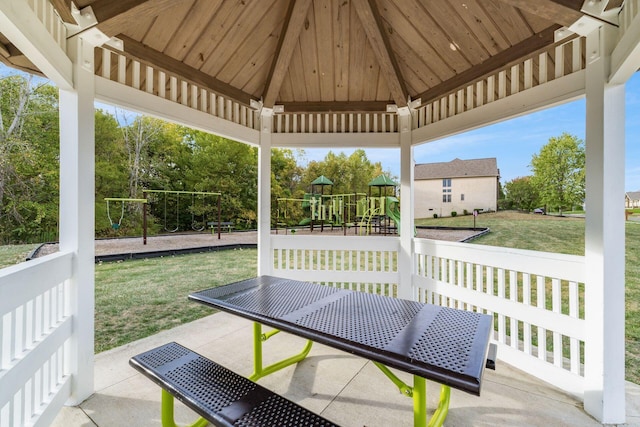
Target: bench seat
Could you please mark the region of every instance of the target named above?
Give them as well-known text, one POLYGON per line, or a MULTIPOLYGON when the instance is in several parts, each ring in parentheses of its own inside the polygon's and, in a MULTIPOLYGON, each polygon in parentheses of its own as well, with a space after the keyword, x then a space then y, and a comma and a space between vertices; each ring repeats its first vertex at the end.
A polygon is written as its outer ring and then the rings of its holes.
POLYGON ((333 423, 275 393, 176 343, 172 342, 130 358, 130 365, 144 374, 165 390, 201 416, 216 426, 336 426, 333 423))

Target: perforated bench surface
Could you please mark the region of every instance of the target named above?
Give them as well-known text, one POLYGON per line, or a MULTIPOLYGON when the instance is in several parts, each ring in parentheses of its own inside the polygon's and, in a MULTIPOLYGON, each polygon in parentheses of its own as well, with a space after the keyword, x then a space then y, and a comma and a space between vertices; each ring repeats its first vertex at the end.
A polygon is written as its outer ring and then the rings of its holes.
POLYGON ((208 421, 217 426, 236 426, 240 427, 259 426, 278 426, 287 427, 310 426, 334 426, 336 425, 277 394, 176 343, 173 342, 130 358, 130 364, 208 421))

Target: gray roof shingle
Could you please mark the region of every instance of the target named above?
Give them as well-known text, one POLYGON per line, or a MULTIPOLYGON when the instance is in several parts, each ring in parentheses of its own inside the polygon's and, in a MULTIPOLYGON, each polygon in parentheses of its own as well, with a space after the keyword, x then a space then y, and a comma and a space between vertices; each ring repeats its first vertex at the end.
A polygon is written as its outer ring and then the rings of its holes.
POLYGON ((626 194, 629 198, 631 200, 640 200, 640 191, 636 191, 634 192, 626 192, 626 194))
POLYGON ((499 177, 499 171, 496 158, 491 158, 464 160, 457 158, 449 162, 415 164, 414 177, 415 180, 422 180, 446 178, 473 177, 499 177))

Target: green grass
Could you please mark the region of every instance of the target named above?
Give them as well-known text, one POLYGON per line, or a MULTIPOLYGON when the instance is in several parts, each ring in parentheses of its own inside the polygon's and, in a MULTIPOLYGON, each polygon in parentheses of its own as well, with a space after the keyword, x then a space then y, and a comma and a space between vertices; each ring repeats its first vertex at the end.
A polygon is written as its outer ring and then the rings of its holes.
POLYGON ((30 252, 35 249, 39 245, 31 244, 26 244, 22 245, 16 245, 0 246, 0 269, 14 265, 25 261, 30 252))
MULTIPOLYGON (((513 212, 499 212, 488 214, 481 214, 476 219, 476 227, 489 227, 491 232, 474 240, 472 244, 479 244, 578 255, 584 255, 584 219, 579 218, 546 216, 513 212)), ((629 381, 640 384, 640 223, 628 221, 626 225, 626 332, 626 377, 629 381)), ((458 217, 453 218, 421 219, 415 222, 420 225, 473 227, 473 216, 458 217)))
POLYGON ((96 279, 95 352, 101 352, 205 316, 213 313, 213 310, 187 299, 188 293, 225 284, 255 276, 257 268, 257 251, 253 249, 238 249, 203 254, 187 255, 112 263, 96 264, 96 279))

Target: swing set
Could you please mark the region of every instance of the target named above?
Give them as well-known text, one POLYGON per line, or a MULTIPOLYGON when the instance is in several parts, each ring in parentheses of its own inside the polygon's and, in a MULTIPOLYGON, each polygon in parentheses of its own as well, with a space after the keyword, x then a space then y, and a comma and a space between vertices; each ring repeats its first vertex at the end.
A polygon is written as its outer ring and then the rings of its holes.
MULTIPOLYGON (((180 198, 186 196, 191 196, 191 228, 195 231, 201 231, 205 229, 207 223, 206 218, 206 198, 209 196, 217 198, 217 223, 221 224, 221 197, 222 193, 214 192, 181 191, 175 190, 158 190, 148 189, 143 191, 143 198, 121 198, 113 197, 105 198, 107 215, 112 229, 119 230, 121 226, 125 213, 125 203, 143 203, 143 244, 147 245, 147 216, 148 206, 152 203, 149 199, 148 194, 156 194, 163 198, 163 213, 162 217, 164 230, 171 233, 178 231, 180 227, 180 198), (172 198, 175 203, 175 227, 169 216, 169 205, 172 198), (117 205, 118 201, 121 204, 120 215, 117 219, 117 215, 111 216, 111 204, 117 205), (202 202, 198 205, 198 200, 202 202)), ((218 228, 218 239, 221 238, 220 228, 218 228)))
POLYGON ((134 203, 141 203, 146 204, 148 199, 144 198, 140 199, 134 198, 103 198, 106 202, 106 208, 107 216, 111 225, 112 229, 117 230, 121 227, 122 221, 124 217, 125 211, 125 203, 129 202, 134 203), (110 212, 110 202, 121 202, 121 212, 120 217, 117 222, 111 217, 110 212))
MULTIPOLYGON (((163 227, 165 231, 172 233, 178 231, 180 227, 180 199, 186 196, 191 197, 191 203, 190 207, 191 217, 191 228, 195 231, 200 231, 204 230, 207 224, 206 217, 206 197, 216 197, 217 211, 217 222, 221 223, 221 199, 222 193, 216 192, 183 191, 177 190, 158 190, 148 189, 143 191, 143 197, 146 198, 148 194, 156 194, 163 199, 163 227), (169 217, 169 210, 171 199, 175 202, 175 228, 173 221, 169 217), (199 208, 197 200, 201 201, 199 208)), ((144 212, 145 236, 146 234, 146 207, 144 212)), ((220 230, 218 230, 218 239, 221 238, 220 230)))

